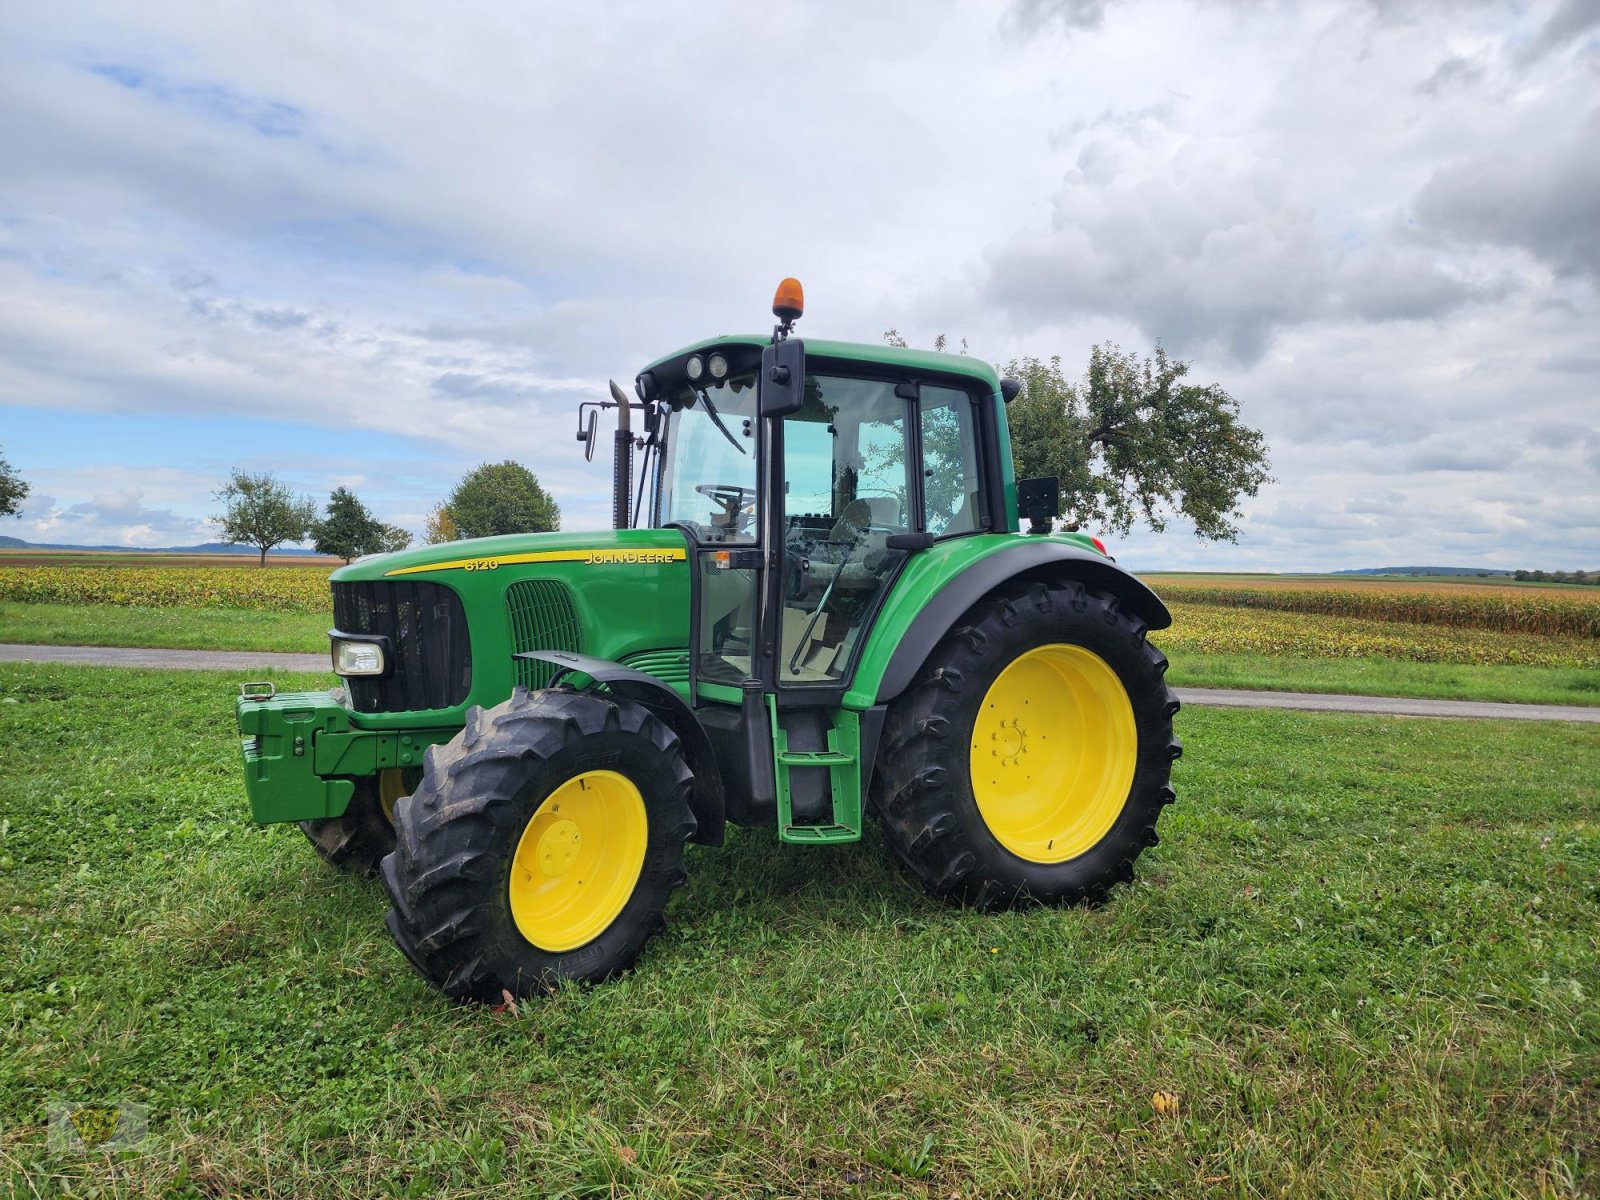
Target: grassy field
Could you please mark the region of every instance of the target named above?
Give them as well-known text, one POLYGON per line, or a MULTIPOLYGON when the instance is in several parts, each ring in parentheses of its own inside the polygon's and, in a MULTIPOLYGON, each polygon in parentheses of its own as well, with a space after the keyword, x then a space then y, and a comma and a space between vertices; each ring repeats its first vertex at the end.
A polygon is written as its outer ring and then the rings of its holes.
POLYGON ((245 816, 225 677, 10 665, 0 669, 0 1015, 0 1194, 335 1196, 708 1196, 1593 1195, 1600 1186, 1600 829, 1600 727, 1406 721, 1291 713, 1185 711, 1178 795, 1136 883, 1106 907, 985 917, 927 902, 889 864, 881 843, 802 851, 753 833, 690 855, 691 886, 630 978, 503 1012, 451 1007, 415 979, 383 935, 381 890, 325 870, 293 828, 254 829, 245 816), (148 1103, 152 1130, 141 1155, 116 1161, 59 1157, 44 1149, 44 1110, 57 1100, 148 1103), (1157 1091, 1176 1096, 1176 1113, 1155 1112, 1157 1091))
POLYGON ((1590 706, 1600 705, 1600 669, 1415 662, 1377 657, 1307 658, 1260 654, 1202 653, 1173 649, 1168 679, 1175 686, 1287 691, 1590 706))
POLYGON ((0 600, 0 642, 28 644, 118 646, 326 653, 331 619, 326 614, 268 613, 226 608, 201 609, 18 603, 0 600))

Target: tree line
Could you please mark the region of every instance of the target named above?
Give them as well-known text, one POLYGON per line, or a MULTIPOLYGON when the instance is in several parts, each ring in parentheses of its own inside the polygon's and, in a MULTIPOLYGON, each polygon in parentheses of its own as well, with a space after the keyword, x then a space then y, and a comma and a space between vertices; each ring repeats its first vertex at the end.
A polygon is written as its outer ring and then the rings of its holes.
POLYGON ((1600 586, 1600 570, 1588 571, 1581 569, 1573 571, 1551 571, 1518 569, 1513 574, 1514 580, 1526 582, 1548 582, 1594 586, 1600 586))
MULTIPOLYGON (((234 468, 227 483, 215 493, 224 510, 210 518, 219 525, 223 542, 257 548, 263 566, 268 551, 284 543, 311 540, 317 553, 343 558, 347 562, 366 555, 407 549, 414 537, 408 529, 380 521, 348 487, 335 487, 322 513, 310 495, 297 495, 271 472, 250 472, 234 468)), ((445 501, 435 507, 426 521, 426 541, 433 543, 513 533, 542 532, 559 529, 560 509, 528 468, 509 460, 494 464, 484 463, 466 475, 445 501)))

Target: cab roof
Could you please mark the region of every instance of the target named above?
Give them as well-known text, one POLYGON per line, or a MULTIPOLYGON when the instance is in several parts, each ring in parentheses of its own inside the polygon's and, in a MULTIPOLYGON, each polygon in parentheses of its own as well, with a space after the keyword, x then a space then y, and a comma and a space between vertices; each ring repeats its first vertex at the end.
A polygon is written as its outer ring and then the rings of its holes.
MULTIPOLYGON (((1000 391, 1000 376, 990 364, 969 356, 901 348, 873 343, 856 343, 803 337, 807 358, 840 360, 905 371, 909 373, 927 373, 962 376, 979 382, 991 393, 1000 391)), ((761 347, 772 341, 768 334, 734 334, 710 338, 678 349, 653 361, 641 369, 640 374, 683 359, 692 354, 720 347, 738 346, 761 347)))

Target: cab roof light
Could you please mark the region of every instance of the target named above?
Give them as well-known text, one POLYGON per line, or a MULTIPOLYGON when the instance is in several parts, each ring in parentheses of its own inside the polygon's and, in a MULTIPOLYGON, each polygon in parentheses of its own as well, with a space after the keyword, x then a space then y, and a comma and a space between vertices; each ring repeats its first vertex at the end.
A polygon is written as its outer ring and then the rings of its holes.
POLYGON ((791 323, 803 315, 804 307, 803 289, 799 280, 791 277, 782 280, 776 290, 772 307, 773 314, 786 324, 791 323))

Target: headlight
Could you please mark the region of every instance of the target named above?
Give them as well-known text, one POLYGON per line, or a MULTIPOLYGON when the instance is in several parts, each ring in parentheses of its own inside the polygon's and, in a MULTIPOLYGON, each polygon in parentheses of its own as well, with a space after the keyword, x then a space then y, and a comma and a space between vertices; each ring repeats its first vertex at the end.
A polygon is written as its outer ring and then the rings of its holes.
POLYGON ((372 641, 354 641, 335 638, 332 643, 333 672, 341 677, 358 676, 379 676, 385 673, 386 666, 383 644, 372 641))
POLYGON ((713 354, 708 361, 708 369, 713 378, 719 380, 725 378, 728 373, 728 364, 726 358, 719 354, 713 354))
POLYGON ((704 360, 698 355, 689 357, 685 367, 687 378, 692 382, 698 381, 704 373, 704 360))

